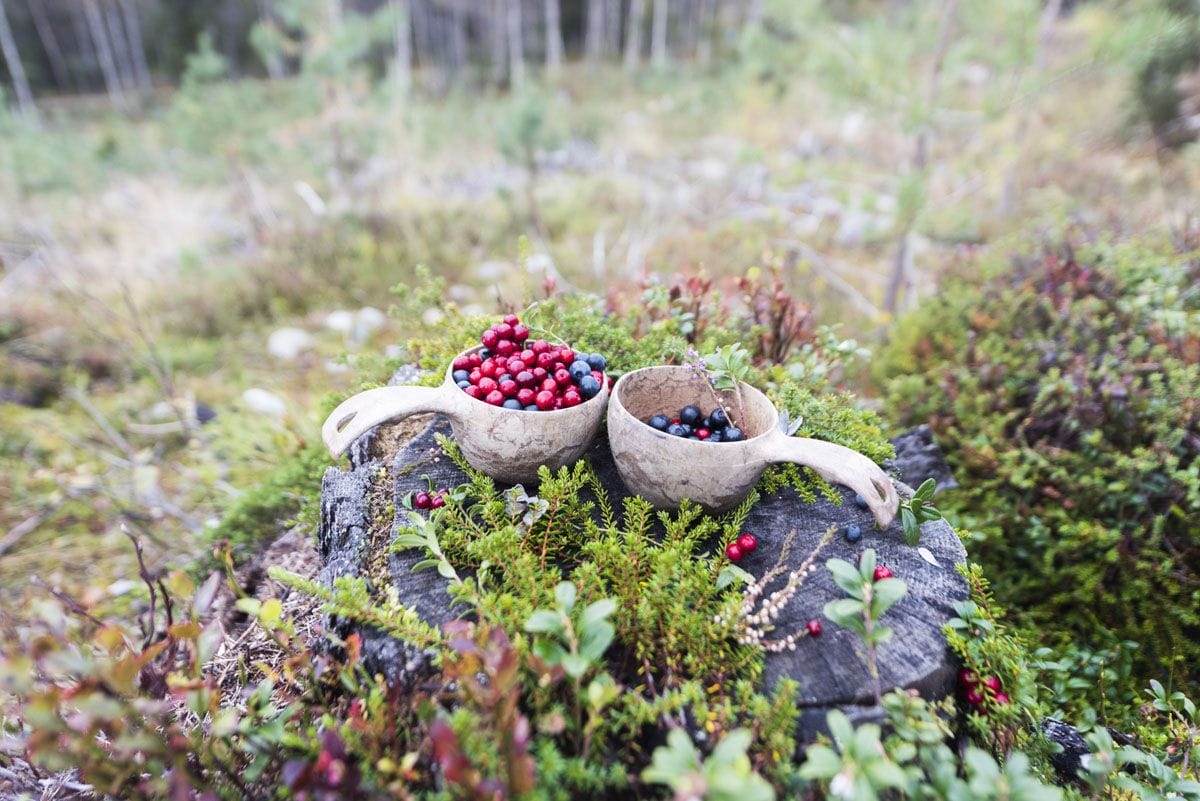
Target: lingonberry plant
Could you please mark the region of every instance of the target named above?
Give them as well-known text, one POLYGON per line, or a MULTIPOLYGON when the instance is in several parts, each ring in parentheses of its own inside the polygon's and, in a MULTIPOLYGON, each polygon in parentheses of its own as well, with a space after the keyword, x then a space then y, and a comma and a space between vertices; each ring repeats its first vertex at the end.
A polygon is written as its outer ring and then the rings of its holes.
POLYGON ((835 582, 849 597, 832 601, 824 606, 824 615, 832 621, 858 634, 864 647, 867 664, 873 683, 876 701, 881 703, 882 691, 877 654, 878 646, 890 639, 893 633, 892 629, 880 623, 882 616, 907 593, 907 584, 902 580, 894 577, 886 566, 876 564, 876 554, 873 548, 863 552, 857 567, 842 559, 830 559, 825 563, 835 582))
POLYGON ((903 532, 908 545, 915 546, 919 544, 921 534, 920 525, 926 522, 942 519, 942 514, 932 502, 932 497, 936 489, 936 481, 931 478, 925 480, 917 489, 910 498, 902 500, 900 504, 900 514, 903 532))

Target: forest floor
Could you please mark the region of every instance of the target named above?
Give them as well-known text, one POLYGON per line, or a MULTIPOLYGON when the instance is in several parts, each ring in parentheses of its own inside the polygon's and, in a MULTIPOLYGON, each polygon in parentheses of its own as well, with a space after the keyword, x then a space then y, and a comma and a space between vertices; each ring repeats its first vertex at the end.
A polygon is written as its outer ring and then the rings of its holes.
POLYGON ((132 552, 118 520, 142 533, 152 565, 190 556, 232 499, 317 435, 320 398, 365 378, 342 355, 363 361, 403 341, 408 321, 370 312, 389 308, 388 286, 411 281, 419 263, 447 279, 452 300, 481 311, 516 302, 550 278, 560 287, 599 291, 677 272, 735 276, 753 264, 780 263, 793 291, 817 307, 820 320, 870 343, 887 321, 883 293, 903 232, 910 228, 913 259, 908 305, 935 288, 938 272, 964 247, 1009 247, 1030 234, 1074 224, 1115 234, 1158 229, 1195 209, 1200 157, 1195 149, 1164 159, 1133 117, 1128 56, 1149 35, 1097 4, 1055 24, 1042 46, 1045 63, 988 55, 988 34, 976 33, 978 58, 957 57, 939 77, 936 109, 917 114, 931 83, 922 61, 898 46, 891 60, 863 64, 861 54, 881 52, 869 28, 843 30, 844 61, 773 55, 766 70, 751 60, 719 70, 642 74, 573 66, 555 87, 514 95, 468 93, 411 101, 356 80, 196 84, 158 98, 134 119, 98 112, 91 103, 64 101, 47 109, 41 129, 7 117, 0 130, 0 461, 0 598, 18 598, 34 578, 94 601, 128 592, 132 552), (928 167, 914 168, 917 139, 929 138, 928 167), (189 420, 197 403, 217 416, 202 426, 189 420), (520 237, 529 237, 529 257, 517 259, 520 237))

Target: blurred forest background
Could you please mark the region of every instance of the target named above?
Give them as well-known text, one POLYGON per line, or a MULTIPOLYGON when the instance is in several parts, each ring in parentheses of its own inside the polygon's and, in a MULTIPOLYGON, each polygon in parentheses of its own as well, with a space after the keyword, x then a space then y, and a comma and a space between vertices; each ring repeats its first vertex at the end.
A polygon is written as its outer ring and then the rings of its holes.
MULTIPOLYGON (((384 357, 403 361, 406 333, 444 313, 435 302, 412 318, 388 313, 391 286, 415 283, 422 263, 446 283, 447 302, 485 312, 549 291, 666 292, 702 275, 724 287, 753 267, 774 270, 841 351, 851 355, 886 341, 894 319, 935 293, 942 271, 979 251, 1002 253, 1074 228, 1117 238, 1142 233, 1179 244, 1194 236, 1200 203, 1200 5, 1177 0, 351 0, 0 0, 0 460, 0 603, 23 596, 34 579, 95 598, 126 594, 132 557, 122 527, 142 537, 153 565, 195 554, 238 499, 259 492, 258 514, 272 526, 297 492, 316 491, 310 464, 279 476, 314 441, 325 394, 350 388, 384 357)), ((881 393, 861 368, 838 379, 870 397, 881 393)))

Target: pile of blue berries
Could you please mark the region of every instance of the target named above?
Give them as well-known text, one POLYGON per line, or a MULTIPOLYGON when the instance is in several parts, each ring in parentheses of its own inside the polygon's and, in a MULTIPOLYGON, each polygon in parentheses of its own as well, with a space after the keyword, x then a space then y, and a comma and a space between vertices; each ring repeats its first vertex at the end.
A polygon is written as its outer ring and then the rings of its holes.
POLYGON ((458 387, 471 397, 507 409, 526 411, 551 411, 574 407, 598 395, 607 381, 605 356, 598 354, 578 353, 568 346, 552 344, 545 340, 529 340, 530 333, 516 315, 510 315, 483 333, 480 339, 483 350, 457 357, 452 366, 452 377, 458 387))
POLYGON ((690 405, 682 408, 674 419, 662 414, 653 416, 644 422, 652 427, 676 437, 709 442, 735 442, 744 440, 745 436, 742 430, 731 423, 724 409, 719 406, 706 416, 698 406, 690 405))

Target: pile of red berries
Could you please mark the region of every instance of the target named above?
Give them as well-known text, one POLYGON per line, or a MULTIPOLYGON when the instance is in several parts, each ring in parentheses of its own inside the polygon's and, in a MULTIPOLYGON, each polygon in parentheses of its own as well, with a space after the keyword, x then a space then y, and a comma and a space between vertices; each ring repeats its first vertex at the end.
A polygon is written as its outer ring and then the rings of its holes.
POLYGON ((959 674, 959 679, 966 699, 971 706, 978 709, 993 705, 998 707, 1007 705, 1011 698, 1004 692, 998 677, 993 675, 982 679, 974 672, 964 668, 959 674))
POLYGON ((412 502, 414 507, 418 509, 436 509, 444 507, 449 494, 449 489, 441 489, 429 491, 418 491, 413 496, 412 502))
POLYGON ((549 411, 574 407, 600 394, 606 380, 606 360, 603 355, 578 353, 568 346, 551 344, 545 340, 529 340, 530 333, 516 315, 509 315, 481 335, 482 350, 456 358, 452 365, 454 382, 469 396, 494 406, 523 411, 549 411))
POLYGON ((729 543, 726 547, 725 552, 728 559, 733 562, 738 562, 745 556, 753 552, 757 547, 757 539, 751 534, 747 533, 743 533, 734 541, 729 543))
POLYGON ((741 429, 732 424, 723 408, 718 407, 706 416, 697 405, 689 405, 680 410, 677 417, 672 419, 663 414, 655 415, 644 421, 653 428, 677 437, 710 442, 734 442, 744 440, 744 435, 741 429))

